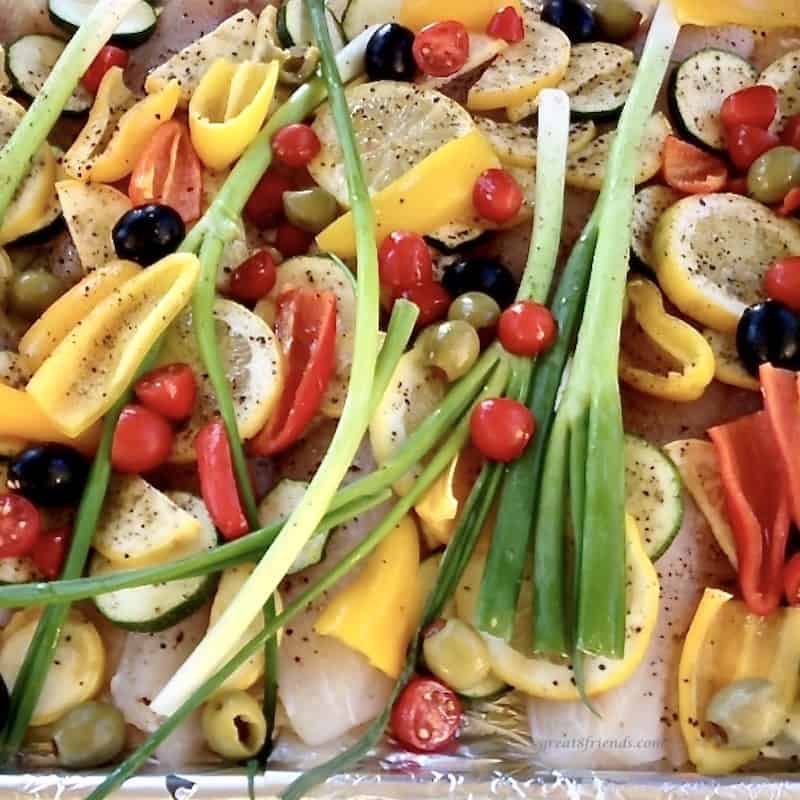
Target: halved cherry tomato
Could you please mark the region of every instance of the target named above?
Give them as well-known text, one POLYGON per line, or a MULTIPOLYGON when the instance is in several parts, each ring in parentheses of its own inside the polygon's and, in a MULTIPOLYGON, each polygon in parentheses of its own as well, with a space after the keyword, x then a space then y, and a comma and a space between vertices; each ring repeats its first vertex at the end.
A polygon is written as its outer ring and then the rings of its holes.
POLYGON ((524 356, 535 356, 547 350, 553 343, 557 335, 557 325, 547 306, 529 301, 515 303, 503 311, 499 319, 498 332, 501 343, 506 350, 514 354, 524 356))
POLYGON ((391 715, 391 731, 400 744, 412 751, 424 753, 440 752, 448 748, 455 740, 458 734, 463 714, 463 708, 460 700, 453 690, 434 678, 415 677, 405 687, 394 704, 391 715))
POLYGON ((451 302, 450 296, 440 283, 434 282, 418 284, 403 290, 399 296, 417 305, 419 309, 419 315, 417 321, 417 327, 423 327, 443 318, 446 314, 451 302))
POLYGON ((256 302, 270 292, 275 285, 276 277, 276 266, 271 253, 267 250, 262 250, 257 252, 237 267, 233 272, 231 276, 229 293, 233 298, 242 302, 256 302))
POLYGON ((66 556, 71 536, 71 526, 62 526, 57 528, 48 530, 42 533, 31 554, 31 558, 38 569, 48 580, 55 580, 60 576, 66 556))
POLYGON ((275 134, 272 140, 272 146, 276 157, 286 165, 296 168, 305 167, 321 151, 321 143, 314 130, 308 125, 296 123, 280 128, 275 134))
POLYGON ((280 223, 277 230, 275 246, 282 255, 286 258, 302 255, 307 253, 314 239, 313 235, 285 221, 280 223))
POLYGON ((783 584, 785 597, 789 605, 794 606, 800 605, 800 553, 796 553, 784 566, 783 571, 783 584))
POLYGON ((764 286, 768 297, 779 301, 796 311, 800 311, 800 257, 788 257, 773 264, 768 270, 765 276, 764 286))
POLYGON ((287 191, 291 191, 294 187, 293 182, 285 175, 271 167, 262 177, 245 205, 244 214, 249 221, 261 228, 267 228, 274 224, 283 212, 283 194, 287 191))
POLYGON ((668 136, 664 146, 663 157, 663 172, 666 183, 673 188, 687 194, 703 194, 717 192, 724 188, 728 179, 728 171, 724 161, 691 144, 683 141, 674 136, 668 136))
POLYGON ((800 208, 800 187, 791 188, 784 198, 782 204, 777 210, 778 214, 786 217, 794 215, 800 208))
POLYGON ((224 424, 221 420, 215 419, 206 424, 198 433, 194 441, 201 492, 204 502, 213 521, 226 540, 236 539, 247 533, 249 528, 238 492, 228 437, 224 424))
POLYGON ((191 416, 197 398, 197 379, 190 365, 183 363, 173 363, 150 371, 136 383, 134 391, 137 398, 145 407, 170 420, 181 421, 191 416))
POLYGON ((9 493, 0 495, 0 557, 19 557, 29 554, 41 535, 41 519, 38 509, 28 500, 23 496, 9 493))
POLYGON ((419 69, 426 74, 435 77, 447 77, 459 71, 466 63, 469 57, 470 49, 469 35, 465 26, 457 21, 451 20, 431 24, 422 29, 416 36, 413 46, 413 55, 419 69))
POLYGON ((114 469, 120 472, 132 474, 139 474, 151 471, 165 463, 172 449, 174 437, 173 429, 161 415, 142 405, 130 404, 125 407, 120 415, 115 431, 112 445, 111 462, 114 469))
POLYGON ((778 92, 770 85, 757 85, 737 91, 726 98, 722 105, 720 112, 721 121, 726 128, 730 128, 736 125, 748 125, 766 130, 775 118, 778 108, 778 92))
POLYGON ((177 120, 170 120, 158 128, 139 158, 130 178, 128 194, 135 207, 153 202, 170 206, 178 212, 186 224, 200 218, 202 211, 203 187, 203 173, 201 163, 192 145, 188 126, 177 120))
POLYGON ((474 184, 473 193, 473 205, 477 213, 485 219, 498 224, 502 224, 510 221, 519 213, 524 201, 524 195, 523 191, 513 176, 504 169, 488 169, 480 175, 474 184))
POLYGON ((96 94, 104 76, 111 68, 117 66, 123 69, 127 66, 129 59, 128 51, 112 45, 106 45, 99 52, 81 79, 81 84, 92 94, 96 94))
POLYGON ((325 391, 334 371, 336 338, 336 295, 327 291, 316 292, 306 289, 289 289, 278 298, 275 332, 282 348, 286 373, 283 391, 278 406, 265 426, 249 444, 250 454, 264 456, 281 452, 300 439, 319 408, 325 391))
POLYGON ((787 121, 781 134, 781 142, 788 146, 800 149, 800 114, 793 114, 787 121))
POLYGON ((510 398, 495 398, 482 401, 473 409, 470 420, 470 429, 472 442, 487 459, 507 463, 513 461, 521 456, 535 432, 535 421, 529 409, 521 403, 510 398))
POLYGON ((380 278, 382 285, 398 290, 406 289, 419 284, 433 282, 433 264, 429 248, 423 237, 413 232, 398 231, 392 233, 383 240, 379 249, 379 260, 380 278))
POLYGON ((523 19, 513 6, 507 6, 496 13, 488 25, 486 33, 492 37, 502 39, 511 44, 518 43, 524 40, 525 32, 523 19))
POLYGON ((728 128, 726 134, 727 150, 735 166, 741 171, 747 171, 754 161, 764 153, 780 144, 778 136, 764 129, 750 125, 738 124, 728 128))

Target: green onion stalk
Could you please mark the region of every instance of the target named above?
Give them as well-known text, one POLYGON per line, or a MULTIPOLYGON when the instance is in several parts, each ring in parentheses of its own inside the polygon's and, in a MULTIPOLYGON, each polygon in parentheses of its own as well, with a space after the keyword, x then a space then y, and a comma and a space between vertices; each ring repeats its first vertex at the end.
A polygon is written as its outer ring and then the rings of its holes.
MULTIPOLYGON (((243 664, 260 650, 269 639, 324 593, 330 590, 346 575, 366 558, 392 532, 403 517, 409 512, 445 469, 452 459, 463 447, 469 436, 468 414, 459 423, 423 470, 410 492, 400 499, 390 512, 368 536, 345 556, 326 574, 288 605, 285 610, 266 623, 262 631, 237 652, 187 696, 176 709, 138 749, 114 770, 89 796, 86 800, 103 800, 137 772, 160 745, 243 664)), ((479 398, 502 394, 508 380, 508 367, 501 362, 493 371, 479 398)), ((439 615, 449 592, 438 591, 433 594, 441 605, 433 616, 439 615)), ((456 561, 462 572, 468 558, 452 555, 450 561, 456 561)), ((477 525, 477 532, 472 533, 476 541, 481 529, 477 525)), ((444 558, 442 570, 448 561, 444 558)))

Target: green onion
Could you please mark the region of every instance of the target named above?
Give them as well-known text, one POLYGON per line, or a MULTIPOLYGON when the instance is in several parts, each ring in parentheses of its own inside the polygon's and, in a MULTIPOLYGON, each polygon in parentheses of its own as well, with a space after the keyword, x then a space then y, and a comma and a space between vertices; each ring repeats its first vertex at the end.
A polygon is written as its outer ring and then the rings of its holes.
POLYGON ((328 87, 329 101, 343 152, 356 235, 356 247, 358 256, 357 309, 354 354, 350 382, 342 416, 329 448, 307 491, 303 502, 288 519, 282 531, 229 607, 150 706, 157 713, 171 713, 219 667, 260 609, 263 597, 274 592, 326 512, 359 446, 367 427, 378 347, 379 287, 373 213, 341 80, 330 41, 323 0, 308 0, 308 6, 321 54, 323 73, 328 87))

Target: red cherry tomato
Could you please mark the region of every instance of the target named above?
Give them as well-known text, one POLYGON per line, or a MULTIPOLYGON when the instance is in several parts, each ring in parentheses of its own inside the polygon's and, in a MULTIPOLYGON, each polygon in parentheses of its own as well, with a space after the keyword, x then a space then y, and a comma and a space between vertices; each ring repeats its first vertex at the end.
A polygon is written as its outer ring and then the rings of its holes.
POLYGON ((672 136, 668 136, 664 146, 663 157, 663 172, 666 183, 673 188, 687 194, 703 194, 721 191, 727 185, 728 169, 722 160, 693 145, 672 136))
POLYGON ((487 28, 487 34, 492 37, 502 39, 511 44, 518 43, 524 40, 525 32, 523 19, 513 6, 507 6, 496 13, 490 22, 487 28))
POLYGON ((135 395, 142 405, 154 412, 170 420, 181 421, 191 416, 197 398, 197 381, 193 369, 186 363, 174 363, 153 370, 144 375, 135 385, 135 395))
POLYGON ((92 94, 96 94, 104 76, 111 68, 117 66, 123 69, 127 66, 129 59, 129 53, 124 49, 111 45, 106 45, 100 51, 81 79, 81 84, 92 94))
POLYGON ((788 118, 781 135, 781 142, 788 146, 800 149, 800 114, 795 114, 788 118))
POLYGON ((793 187, 784 198, 782 204, 777 210, 778 214, 786 217, 793 216, 800 208, 800 187, 793 187))
POLYGON ((445 21, 431 24, 424 28, 416 35, 413 47, 413 55, 419 69, 426 74, 435 77, 447 77, 459 71, 466 63, 469 57, 470 49, 469 35, 464 25, 457 21, 445 21))
POLYGON ((430 282, 410 287, 402 291, 399 296, 417 305, 419 309, 419 315, 417 321, 417 327, 423 327, 443 318, 446 314, 451 302, 450 296, 440 283, 430 282))
POLYGON ((289 178, 272 168, 271 167, 263 176, 245 205, 244 213, 247 219, 255 225, 261 228, 267 228, 274 224, 283 212, 283 193, 293 189, 293 183, 289 178))
POLYGON ((66 556, 71 536, 71 526, 62 526, 42 533, 31 554, 31 558, 39 571, 49 580, 55 580, 60 576, 66 556))
POLYGON ((111 462, 114 469, 122 473, 138 474, 150 471, 162 465, 168 458, 172 448, 174 436, 173 430, 163 417, 143 405, 129 404, 122 410, 115 432, 112 445, 111 462))
POLYGON ((498 332, 501 343, 506 350, 516 355, 534 356, 550 348, 557 335, 557 325, 547 306, 529 301, 515 303, 502 312, 499 320, 498 332))
POLYGON ((800 553, 796 553, 783 567, 783 584, 785 596, 787 601, 790 606, 796 606, 800 605, 800 553))
POLYGON ((515 217, 520 210, 524 201, 524 192, 512 175, 502 169, 489 169, 482 173, 476 181, 473 190, 473 205, 477 213, 485 219, 498 224, 506 223, 515 217))
POLYGON ((271 291, 275 284, 276 278, 276 266, 271 253, 267 250, 260 250, 237 267, 231 276, 229 293, 231 297, 242 302, 256 302, 271 291))
POLYGON ((287 222, 281 222, 277 230, 275 246, 282 255, 287 258, 306 254, 311 246, 314 238, 313 235, 294 226, 287 222))
POLYGON ((310 126, 301 123, 297 123, 283 127, 277 131, 272 140, 273 151, 278 159, 288 166, 296 168, 305 167, 321 151, 321 144, 315 132, 310 126))
POLYGON ((729 127, 726 134, 727 150, 735 166, 742 172, 747 171, 754 161, 764 153, 780 144, 779 138, 774 134, 766 130, 749 125, 740 124, 729 127))
POLYGON ((154 201, 175 208, 186 224, 200 218, 202 212, 203 172, 200 161, 191 143, 190 133, 187 125, 176 120, 170 120, 159 127, 146 146, 135 166, 129 182, 128 194, 135 207, 154 201))
POLYGON ((778 108, 778 93, 773 87, 766 85, 756 85, 738 91, 727 97, 723 103, 720 112, 721 121, 726 128, 730 128, 736 125, 748 125, 766 130, 775 118, 778 108))
POLYGON ((440 752, 448 748, 455 740, 458 734, 463 714, 463 709, 460 699, 450 688, 433 678, 415 677, 405 687, 394 704, 391 715, 391 732, 400 744, 411 751, 426 753, 440 752))
POLYGON ((379 249, 379 258, 380 280, 383 285, 399 291, 421 284, 431 283, 433 279, 433 264, 429 248, 422 236, 409 232, 399 231, 392 233, 383 240, 379 249))
POLYGON ((0 557, 21 557, 30 553, 40 536, 41 532, 41 518, 38 510, 32 503, 23 496, 11 493, 0 495, 0 557))
POLYGON ((535 421, 529 409, 518 401, 508 398, 495 398, 482 401, 473 410, 470 420, 470 429, 472 442, 487 459, 506 463, 516 460, 524 451, 535 431, 535 421))
POLYGON ((777 300, 796 311, 800 311, 800 257, 787 257, 773 264, 768 270, 765 276, 764 285, 767 296, 772 299, 777 300))

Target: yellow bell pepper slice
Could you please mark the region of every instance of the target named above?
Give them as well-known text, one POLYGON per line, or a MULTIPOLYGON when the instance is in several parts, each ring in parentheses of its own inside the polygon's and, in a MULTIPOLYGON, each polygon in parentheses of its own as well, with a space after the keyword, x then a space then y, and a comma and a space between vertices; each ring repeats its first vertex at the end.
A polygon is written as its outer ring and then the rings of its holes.
POLYGON ((677 16, 681 23, 706 26, 739 25, 751 28, 774 28, 800 25, 800 5, 794 0, 702 0, 675 0, 675 8, 677 16))
POLYGON ((196 256, 188 254, 175 254, 165 258, 125 282, 100 303, 63 339, 39 368, 28 384, 27 391, 56 426, 69 436, 77 437, 105 414, 128 386, 149 350, 187 303, 199 275, 200 267, 196 256))
POLYGON ((267 117, 273 99, 279 73, 279 65, 276 60, 268 64, 250 61, 239 64, 223 59, 217 59, 205 75, 193 95, 189 105, 189 119, 192 142, 197 153, 206 166, 216 171, 225 169, 235 162, 257 135, 267 117))
MULTIPOLYGON (((490 143, 480 131, 475 130, 468 134, 445 144, 372 198, 376 227, 376 239, 381 242, 391 231, 406 230, 425 235, 455 221, 468 219, 474 215, 472 204, 473 187, 476 180, 485 170, 500 167, 500 162, 490 143)), ((348 212, 330 225, 318 235, 317 242, 321 250, 334 253, 343 259, 355 257, 355 238, 352 213, 348 212)))
POLYGON ((759 748, 737 748, 726 745, 713 727, 706 722, 705 709, 715 693, 732 682, 747 678, 767 678, 778 687, 780 697, 789 709, 797 696, 800 671, 800 608, 782 608, 766 618, 752 614, 743 603, 726 592, 716 589, 706 589, 685 639, 679 666, 679 721, 690 758, 700 773, 717 775, 732 772, 758 757, 759 748))
POLYGON ((522 15, 522 6, 518 0, 403 0, 400 12, 400 24, 417 31, 431 23, 453 20, 461 22, 468 29, 483 33, 496 13, 506 7, 511 6, 522 15))
POLYGON ((643 393, 669 400, 680 402, 690 402, 699 398, 714 378, 715 364, 714 354, 709 344, 699 332, 687 323, 671 315, 665 310, 662 295, 658 287, 648 280, 638 278, 628 282, 627 295, 637 323, 643 332, 657 347, 680 365, 680 372, 667 367, 666 374, 660 373, 655 366, 651 369, 639 365, 632 354, 633 336, 623 334, 620 353, 619 372, 622 381, 643 393))
POLYGON ((138 102, 124 83, 122 69, 113 66, 105 75, 100 85, 86 125, 65 155, 63 164, 66 174, 78 180, 112 184, 130 174, 144 149, 158 127, 174 115, 180 96, 180 85, 175 81, 170 81, 159 91, 146 97, 138 102))
POLYGON ((140 273, 142 267, 130 261, 114 261, 91 273, 53 303, 29 329, 19 342, 19 352, 27 358, 32 369, 37 369, 76 325, 80 322, 99 304, 131 278, 140 273))
POLYGON ((407 648, 420 617, 422 597, 419 575, 420 557, 417 527, 410 516, 405 516, 396 528, 374 551, 359 577, 336 595, 322 612, 315 625, 316 633, 331 636, 364 655, 372 665, 392 678, 397 678, 402 670, 407 648))

